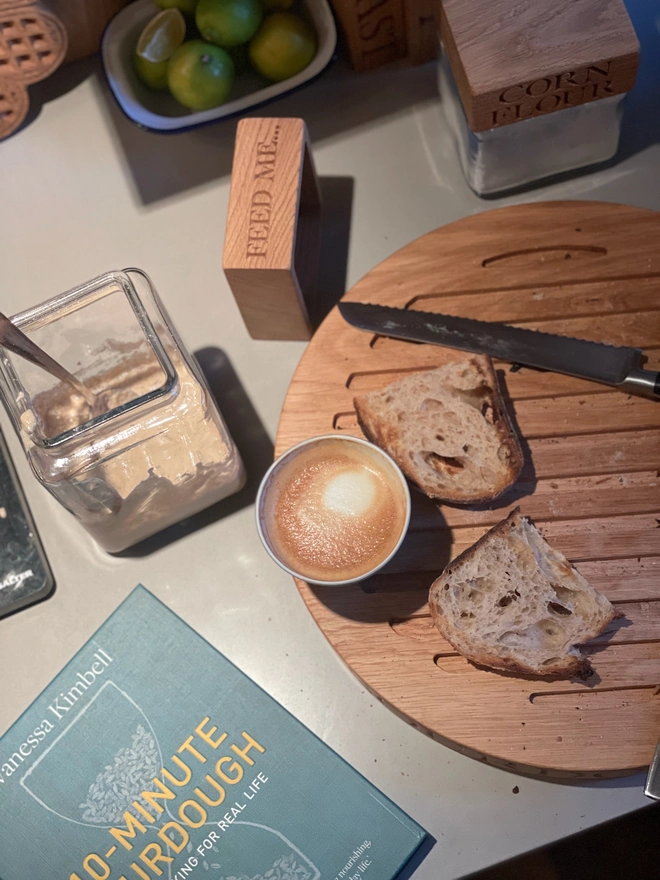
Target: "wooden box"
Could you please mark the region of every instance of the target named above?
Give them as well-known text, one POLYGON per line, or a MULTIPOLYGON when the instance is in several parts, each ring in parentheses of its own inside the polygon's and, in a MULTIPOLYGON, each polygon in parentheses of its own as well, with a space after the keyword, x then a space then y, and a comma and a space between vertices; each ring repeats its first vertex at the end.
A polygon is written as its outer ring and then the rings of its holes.
POLYGON ((313 330, 308 313, 315 297, 320 245, 321 197, 305 124, 301 118, 250 118, 239 121, 236 138, 223 260, 223 268, 250 335, 255 339, 305 340, 311 337, 313 330))
POLYGON ((414 65, 421 64, 437 58, 439 45, 438 22, 439 0, 405 0, 404 6, 405 18, 405 28, 408 60, 414 65))
POLYGON ((334 12, 338 20, 347 45, 352 66, 355 71, 360 72, 371 70, 406 56, 406 27, 404 17, 404 6, 410 0, 330 0, 334 12))
POLYGON ((634 85, 639 57, 639 44, 622 0, 535 0, 515 5, 508 0, 440 0, 440 34, 451 65, 470 130, 482 131, 628 91, 634 85))
MULTIPOLYGON (((132 0, 44 0, 44 5, 57 15, 66 29, 68 37, 68 50, 64 61, 69 62, 90 55, 100 50, 101 38, 108 21, 132 0)), ((159 11, 154 3, 154 15, 159 11)))

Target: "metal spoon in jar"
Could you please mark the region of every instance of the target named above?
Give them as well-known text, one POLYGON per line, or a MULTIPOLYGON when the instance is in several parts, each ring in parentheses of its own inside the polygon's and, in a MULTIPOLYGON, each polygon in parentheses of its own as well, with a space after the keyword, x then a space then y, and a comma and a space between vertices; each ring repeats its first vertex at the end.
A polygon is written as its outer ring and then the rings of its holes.
POLYGON ((73 375, 31 340, 0 311, 0 345, 38 366, 62 381, 68 383, 90 406, 94 410, 97 400, 96 395, 73 375))

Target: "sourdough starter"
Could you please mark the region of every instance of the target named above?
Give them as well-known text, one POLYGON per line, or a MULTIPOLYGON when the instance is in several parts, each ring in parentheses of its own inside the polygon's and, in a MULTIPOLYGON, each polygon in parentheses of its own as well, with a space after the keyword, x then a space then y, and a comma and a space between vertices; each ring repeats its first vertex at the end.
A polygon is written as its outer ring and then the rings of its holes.
MULTIPOLYGON (((177 386, 154 402, 112 417, 108 422, 89 428, 72 440, 62 442, 62 455, 52 469, 47 487, 80 521, 104 549, 115 553, 214 503, 241 488, 246 478, 241 459, 211 397, 176 350, 167 350, 178 377, 177 386)), ((83 379, 86 385, 99 397, 93 414, 88 403, 63 383, 35 397, 33 404, 39 430, 46 438, 54 438, 100 414, 162 387, 166 377, 148 345, 132 346, 111 342, 113 358, 104 358, 105 368, 83 379)), ((38 457, 41 451, 34 445, 31 453, 38 457)))

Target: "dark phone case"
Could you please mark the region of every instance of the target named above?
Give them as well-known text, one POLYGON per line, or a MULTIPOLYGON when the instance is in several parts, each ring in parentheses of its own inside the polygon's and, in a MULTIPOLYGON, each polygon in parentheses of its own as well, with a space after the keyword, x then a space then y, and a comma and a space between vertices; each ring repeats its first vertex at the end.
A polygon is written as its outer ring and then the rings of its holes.
POLYGON ((0 431, 0 617, 48 597, 54 587, 54 580, 32 519, 29 509, 3 437, 0 431))

